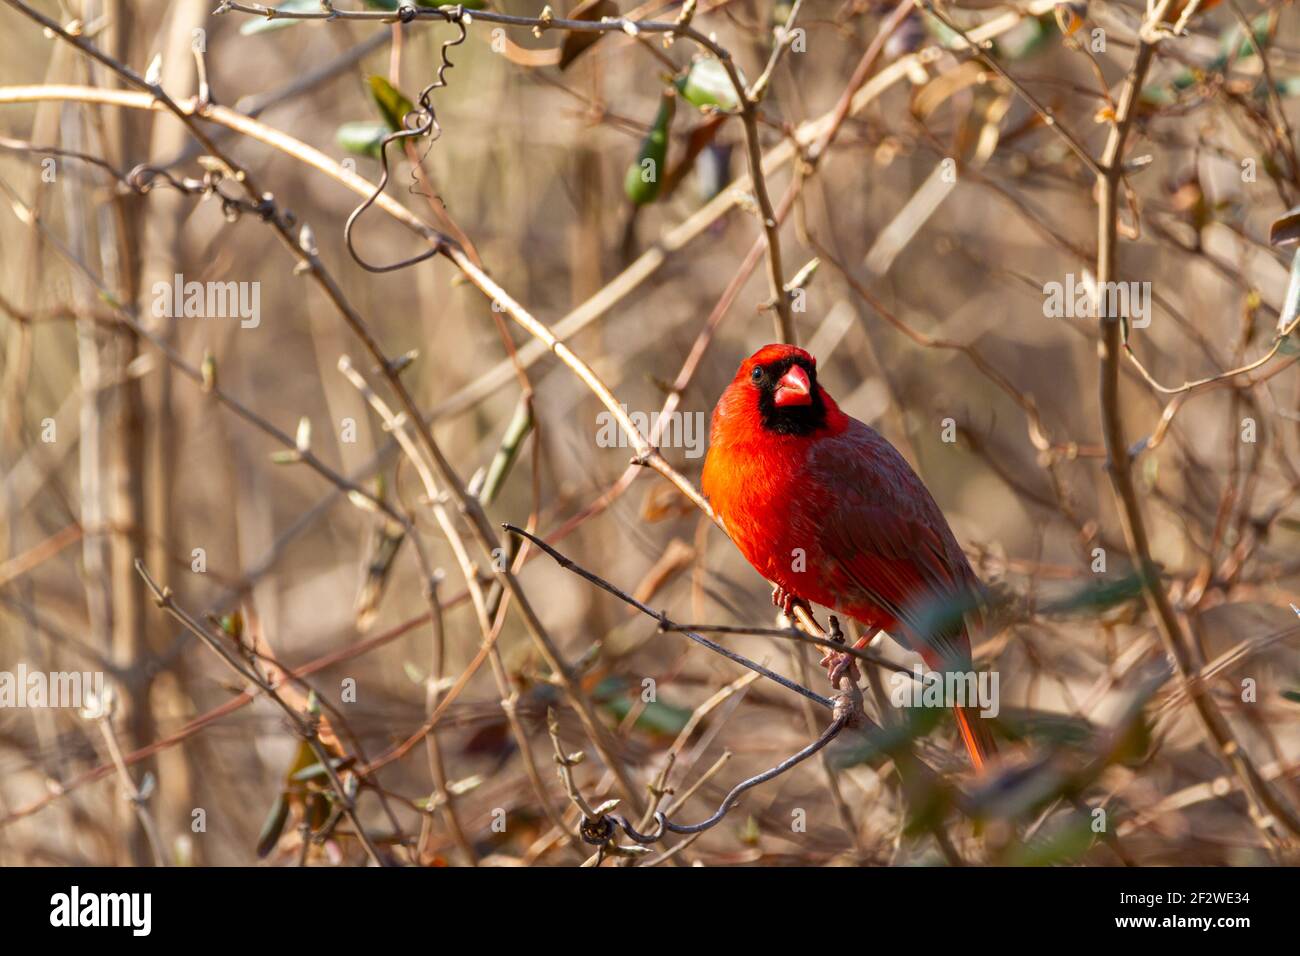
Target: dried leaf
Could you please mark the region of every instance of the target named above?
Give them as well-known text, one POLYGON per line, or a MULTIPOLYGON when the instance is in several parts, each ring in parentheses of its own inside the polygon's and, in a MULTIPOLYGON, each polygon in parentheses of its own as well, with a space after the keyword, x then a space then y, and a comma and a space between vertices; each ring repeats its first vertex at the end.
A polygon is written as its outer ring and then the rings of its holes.
POLYGON ((1270 227, 1269 240, 1272 245, 1282 246, 1300 241, 1300 207, 1294 207, 1273 221, 1270 227))
MULTIPOLYGON (((565 70, 584 52, 604 37, 605 33, 593 32, 568 31, 560 51, 559 68, 565 70)), ((619 16, 617 5, 610 0, 583 0, 569 12, 567 19, 596 22, 605 17, 613 18, 619 16)))

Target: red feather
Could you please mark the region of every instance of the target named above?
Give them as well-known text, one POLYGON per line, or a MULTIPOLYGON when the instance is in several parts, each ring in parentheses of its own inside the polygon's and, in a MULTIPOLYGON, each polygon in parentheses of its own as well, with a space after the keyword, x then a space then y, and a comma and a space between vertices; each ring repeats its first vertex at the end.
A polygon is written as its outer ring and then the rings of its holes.
MULTIPOLYGON (((937 670, 969 670, 971 666, 969 627, 978 620, 983 589, 936 502, 901 454, 871 427, 844 414, 820 385, 813 385, 821 406, 793 423, 780 417, 784 411, 761 408, 761 391, 793 362, 815 371, 815 360, 803 350, 783 345, 767 345, 744 362, 715 409, 702 487, 737 547, 758 572, 790 594, 850 616, 867 627, 883 629, 937 670), (755 368, 769 372, 759 384, 754 381, 755 368)), ((976 711, 957 714, 962 737, 977 768, 982 768, 992 743, 976 711)))

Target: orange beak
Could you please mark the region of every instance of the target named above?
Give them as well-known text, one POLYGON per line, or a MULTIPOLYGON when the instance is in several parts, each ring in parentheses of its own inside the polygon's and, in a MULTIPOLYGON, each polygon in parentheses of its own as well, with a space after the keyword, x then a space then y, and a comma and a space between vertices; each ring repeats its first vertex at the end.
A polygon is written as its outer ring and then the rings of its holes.
POLYGON ((778 382, 774 397, 775 404, 779 407, 803 405, 809 405, 812 401, 810 382, 806 371, 800 366, 794 364, 778 382))

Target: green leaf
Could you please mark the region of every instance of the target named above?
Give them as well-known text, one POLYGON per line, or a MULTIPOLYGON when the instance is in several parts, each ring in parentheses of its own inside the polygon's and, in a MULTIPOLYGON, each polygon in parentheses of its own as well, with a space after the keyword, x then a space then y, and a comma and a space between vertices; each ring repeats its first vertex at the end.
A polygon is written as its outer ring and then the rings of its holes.
MULTIPOLYGON (((240 28, 241 35, 248 36, 278 30, 299 24, 304 21, 297 19, 272 19, 261 17, 246 20, 240 28)), ((283 0, 274 10, 287 13, 315 13, 322 12, 322 7, 319 0, 283 0)))
POLYGON ((1087 817, 1072 813, 1066 821, 1047 828, 1029 843, 1021 843, 1010 847, 1002 864, 1012 866, 1046 866, 1078 861, 1094 844, 1095 836, 1087 817))
POLYGON ((1001 35, 995 43, 995 50, 1007 59, 1014 60, 1024 59, 1041 50, 1050 35, 1042 19, 1030 17, 1022 20, 1014 27, 1001 35))
POLYGON ((1059 746, 1083 747, 1094 737, 1093 724, 1085 718, 1039 710, 1003 706, 995 720, 1000 733, 1013 740, 1059 746))
POLYGON ((1177 102, 1177 96, 1173 87, 1164 85, 1152 85, 1143 88, 1140 99, 1142 103, 1155 107, 1168 106, 1177 102))
POLYGON ((683 730, 693 714, 692 710, 657 701, 645 705, 635 725, 637 729, 668 736, 674 736, 683 730))
POLYGON ((676 97, 670 88, 662 95, 658 112, 651 129, 642 144, 636 160, 628 169, 624 185, 627 197, 638 205, 648 204, 658 197, 662 181, 667 173, 667 155, 669 139, 669 128, 675 112, 676 97))
POLYGON ((1135 599, 1141 594, 1141 577, 1136 574, 1129 574, 1119 579, 1105 580, 1083 588, 1073 594, 1061 599, 1043 604, 1039 610, 1047 616, 1082 613, 1091 616, 1135 599))
POLYGON ((913 740, 926 734, 939 723, 945 713, 944 708, 930 707, 899 708, 902 720, 892 722, 859 738, 859 742, 835 753, 830 758, 831 764, 839 770, 862 764, 873 762, 885 756, 901 752, 913 740))
POLYGON ((390 131, 386 123, 377 121, 361 121, 342 124, 336 132, 336 141, 343 149, 356 154, 379 158, 380 145, 390 131))
MULTIPOLYGON (((673 737, 682 731, 693 715, 692 710, 656 700, 644 705, 635 724, 636 729, 673 737)), ((632 711, 635 701, 630 695, 628 683, 620 678, 610 678, 601 682, 592 694, 620 723, 632 711)))
POLYGON ((482 505, 487 508, 493 503, 512 467, 527 436, 532 430, 534 424, 530 401, 521 398, 496 454, 490 465, 481 491, 478 496, 482 505))
POLYGON ((404 117, 415 109, 413 102, 381 76, 371 75, 368 79, 370 91, 384 119, 393 133, 405 129, 404 117))
POLYGON ((1117 740, 1109 756, 1111 762, 1135 768, 1143 763, 1150 751, 1153 741, 1150 721, 1145 710, 1138 710, 1117 740))
POLYGON ((240 611, 236 611, 221 617, 219 622, 222 630, 232 637, 237 641, 241 641, 242 639, 244 625, 242 613, 240 611))
POLYGON ((1066 763, 1043 754, 1022 765, 1003 766, 986 778, 981 778, 974 782, 967 797, 966 806, 971 814, 978 819, 1018 819, 1037 813, 1065 793, 1077 789, 1077 784, 1071 780, 1066 763))
POLYGON ((284 793, 279 793, 261 829, 256 845, 256 853, 259 858, 264 858, 272 851, 278 842, 288 816, 289 806, 288 801, 284 793))
MULTIPOLYGON (((289 779, 296 782, 306 782, 328 776, 325 767, 321 762, 314 762, 303 768, 292 773, 289 779)), ((330 759, 330 764, 337 770, 352 761, 346 757, 336 757, 330 759)))
POLYGON ((960 35, 937 18, 925 12, 922 16, 922 20, 925 30, 929 33, 945 47, 954 48, 966 45, 960 35))
POLYGON ((966 615, 978 608, 978 600, 972 595, 945 595, 932 598, 919 603, 916 609, 918 627, 925 628, 920 633, 946 633, 951 629, 960 627, 966 615))
POLYGON ((1256 44, 1251 43, 1251 38, 1244 34, 1239 24, 1234 23, 1220 35, 1221 58, 1225 63, 1235 44, 1237 60, 1255 56, 1255 44, 1264 49, 1269 39, 1269 13, 1264 13, 1255 17, 1251 22, 1251 31, 1256 44))
POLYGON ((948 787, 923 785, 909 791, 903 832, 906 836, 917 837, 925 833, 934 831, 937 827, 941 826, 951 807, 952 795, 948 787))
POLYGON ((720 60, 713 58, 701 58, 693 63, 685 76, 678 79, 676 84, 684 99, 698 107, 713 107, 728 112, 737 112, 741 105, 737 92, 725 67, 720 60))

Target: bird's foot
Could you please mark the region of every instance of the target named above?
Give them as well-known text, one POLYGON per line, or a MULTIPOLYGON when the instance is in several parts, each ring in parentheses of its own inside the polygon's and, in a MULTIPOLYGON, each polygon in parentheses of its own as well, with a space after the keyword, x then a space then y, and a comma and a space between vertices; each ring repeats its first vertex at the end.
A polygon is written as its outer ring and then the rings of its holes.
POLYGON ((786 617, 793 621, 795 616, 795 609, 801 607, 811 615, 811 607, 808 601, 786 591, 779 585, 773 585, 772 600, 773 605, 781 610, 786 617))
MULTIPOLYGON (((820 662, 821 666, 826 667, 828 678, 832 687, 838 690, 841 678, 846 674, 855 685, 860 679, 860 673, 856 664, 856 656, 845 651, 828 649, 820 662)), ((835 615, 830 615, 829 620, 830 625, 829 638, 837 644, 845 644, 845 639, 835 615)), ((866 642, 860 641, 854 646, 860 649, 866 642)))

